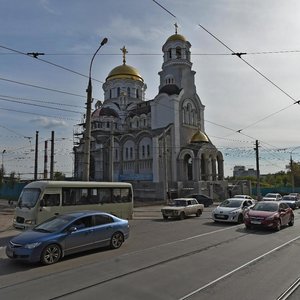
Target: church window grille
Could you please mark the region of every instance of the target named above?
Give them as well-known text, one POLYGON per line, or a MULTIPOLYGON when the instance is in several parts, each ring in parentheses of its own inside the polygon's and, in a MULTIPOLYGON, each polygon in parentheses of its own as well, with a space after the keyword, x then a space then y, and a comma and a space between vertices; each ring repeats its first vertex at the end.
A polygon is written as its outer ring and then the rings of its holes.
POLYGON ((120 95, 120 93, 121 91, 119 86, 117 89, 117 97, 121 96, 120 95))
POLYGON ((180 47, 176 47, 176 58, 179 59, 181 58, 181 48, 180 47))
POLYGON ((127 96, 130 97, 130 88, 128 86, 127 91, 127 96))
POLYGON ((145 155, 145 146, 143 144, 142 149, 142 156, 144 159, 145 155))

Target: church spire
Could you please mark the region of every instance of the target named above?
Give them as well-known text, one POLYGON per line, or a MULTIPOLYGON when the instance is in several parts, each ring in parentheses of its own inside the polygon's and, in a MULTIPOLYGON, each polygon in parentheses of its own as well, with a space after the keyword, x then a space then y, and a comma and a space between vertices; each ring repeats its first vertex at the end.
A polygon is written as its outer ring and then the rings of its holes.
POLYGON ((175 34, 179 33, 177 32, 178 26, 177 22, 174 24, 175 28, 175 34))
POLYGON ((123 55, 123 65, 127 64, 126 63, 126 55, 128 52, 126 48, 125 47, 124 45, 123 48, 119 49, 122 51, 123 55))

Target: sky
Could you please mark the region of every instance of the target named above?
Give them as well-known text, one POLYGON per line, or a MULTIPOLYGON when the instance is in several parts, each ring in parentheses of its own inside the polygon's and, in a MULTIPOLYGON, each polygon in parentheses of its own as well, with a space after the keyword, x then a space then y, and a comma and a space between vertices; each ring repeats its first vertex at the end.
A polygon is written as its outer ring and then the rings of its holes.
MULTIPOLYGON (((127 64, 137 68, 147 85, 146 99, 151 100, 158 94, 159 76, 163 61, 162 45, 175 31, 174 23, 178 23, 178 33, 183 34, 191 44, 192 69, 196 72, 195 81, 198 95, 205 106, 205 131, 215 146, 223 153, 225 176, 232 176, 234 166, 239 165, 256 169, 255 140, 259 141, 259 165, 261 174, 285 171, 291 156, 294 161, 300 161, 300 106, 297 102, 300 98, 300 41, 299 37, 300 27, 299 13, 300 1, 295 0, 127 0, 0 0, 0 152, 6 174, 14 172, 24 179, 33 179, 36 136, 38 131, 38 173, 42 174, 44 170, 44 142, 51 139, 52 130, 55 137, 55 171, 73 176, 73 133, 77 131, 77 125, 84 120, 87 82, 90 62, 101 41, 106 37, 109 41, 100 50, 92 65, 93 93, 94 101, 103 100, 102 85, 111 70, 122 63, 121 47, 127 47, 127 64), (36 58, 26 53, 44 53, 36 58)), ((48 143, 48 155, 50 155, 50 143, 48 143)))

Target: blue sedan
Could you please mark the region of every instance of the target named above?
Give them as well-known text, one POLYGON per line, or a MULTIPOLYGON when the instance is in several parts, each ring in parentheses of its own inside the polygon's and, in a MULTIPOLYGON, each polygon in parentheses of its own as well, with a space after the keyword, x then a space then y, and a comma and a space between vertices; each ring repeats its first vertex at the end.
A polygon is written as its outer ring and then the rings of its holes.
POLYGON ((9 258, 13 259, 24 260, 30 262, 40 262, 46 265, 55 263, 64 256, 75 253, 100 247, 109 246, 113 249, 118 249, 129 235, 129 224, 127 220, 124 220, 110 214, 96 211, 82 211, 56 216, 38 225, 31 230, 26 231, 11 239, 6 248, 6 253, 9 258))

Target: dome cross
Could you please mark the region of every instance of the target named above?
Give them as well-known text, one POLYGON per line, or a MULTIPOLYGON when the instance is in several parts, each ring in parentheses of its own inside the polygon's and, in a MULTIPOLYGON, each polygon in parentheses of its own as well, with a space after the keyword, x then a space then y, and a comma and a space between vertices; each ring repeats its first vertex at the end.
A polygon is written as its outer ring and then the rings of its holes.
POLYGON ((125 66, 126 62, 126 55, 128 52, 126 48, 125 47, 124 45, 123 48, 119 49, 122 51, 123 55, 123 63, 125 66))

